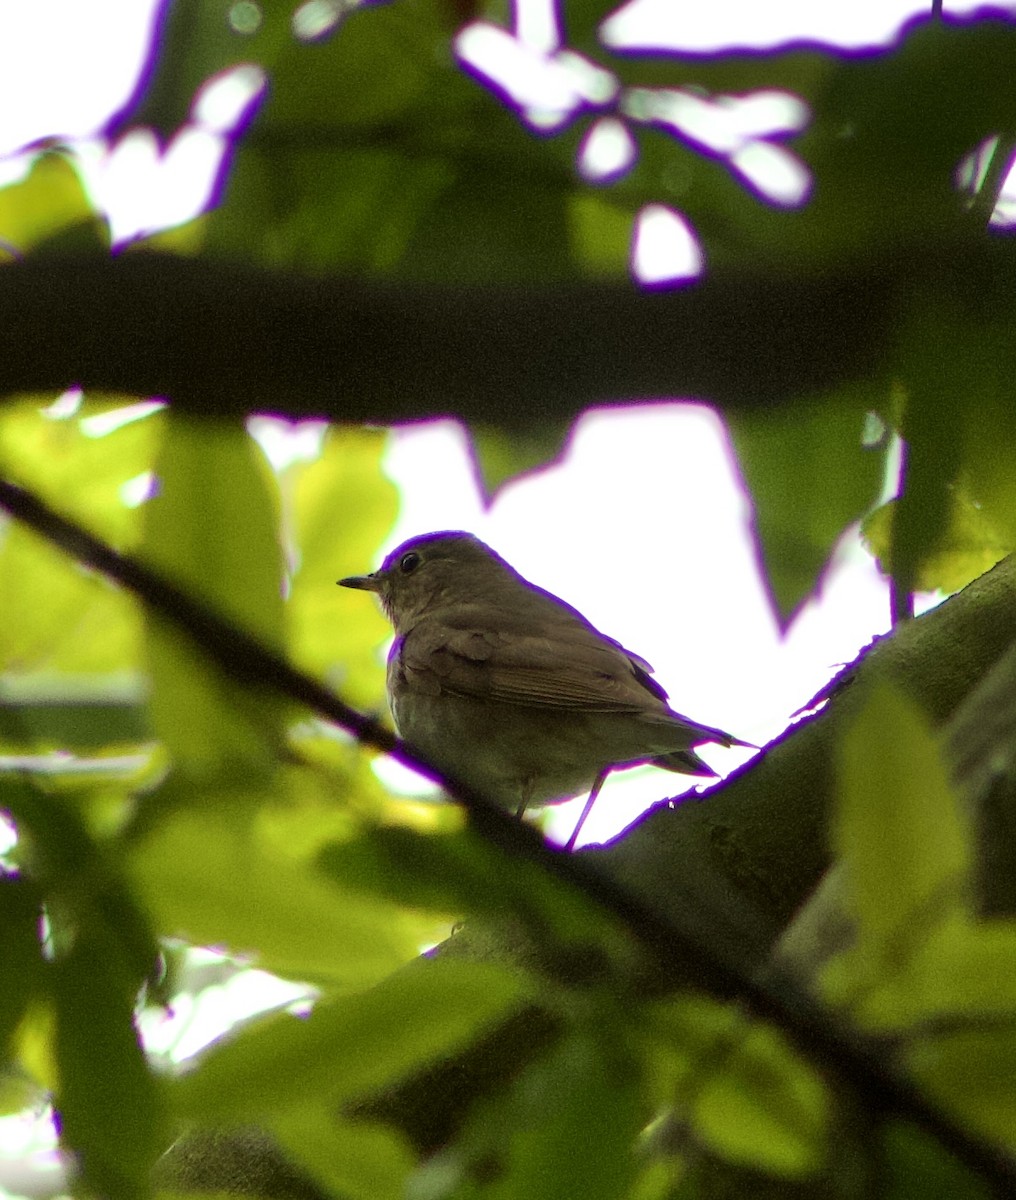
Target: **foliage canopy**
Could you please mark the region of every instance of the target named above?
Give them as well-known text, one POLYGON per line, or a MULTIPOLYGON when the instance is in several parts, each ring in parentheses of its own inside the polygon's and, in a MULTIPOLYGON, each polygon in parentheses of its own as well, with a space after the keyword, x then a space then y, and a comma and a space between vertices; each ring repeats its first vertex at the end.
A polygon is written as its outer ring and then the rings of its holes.
POLYGON ((1016 146, 1016 23, 1002 10, 914 17, 892 44, 853 55, 819 43, 704 54, 610 45, 604 5, 568 0, 559 46, 528 43, 499 11, 440 0, 364 4, 175 0, 161 6, 147 71, 107 132, 115 143, 143 126, 168 145, 207 116, 212 82, 232 102, 215 202, 192 222, 111 248, 108 224, 81 184, 73 145, 30 147, 30 170, 0 192, 0 393, 0 502, 13 517, 0 531, 0 805, 18 836, 0 868, 0 1096, 8 1113, 53 1097, 81 1193, 133 1200, 157 1188, 354 1198, 429 1197, 971 1196, 1014 1189, 1016 877, 1003 834, 1012 827, 1012 564, 1015 533, 1016 254, 998 195, 1016 146), (360 709, 380 709, 382 620, 333 588, 373 559, 396 513, 377 425, 453 412, 466 420, 488 488, 553 457, 584 406, 684 395, 707 398, 724 412, 754 504, 759 554, 784 624, 811 593, 845 526, 860 519, 894 587, 899 618, 916 587, 967 591, 872 650, 761 760, 699 805, 655 813, 613 847, 571 860, 477 803, 428 807, 386 796, 317 680, 360 709), (309 1016, 278 1012, 243 1024, 185 1073, 141 1049, 137 1027, 202 986, 188 947, 209 946, 316 990, 309 1016), (648 214, 697 238, 704 274, 632 280, 648 214), (269 408, 283 418, 323 417, 318 452, 273 469, 239 417, 269 408), (895 435, 905 449, 899 498, 876 509, 895 435), (259 1167, 267 1135, 302 1176, 283 1185, 259 1167), (432 959, 416 957, 465 913, 471 919, 432 959), (621 156, 601 169, 591 147, 613 138, 621 156), (153 1175, 155 1161, 185 1127, 189 1140, 153 1175), (223 1129, 242 1165, 228 1174, 223 1129))

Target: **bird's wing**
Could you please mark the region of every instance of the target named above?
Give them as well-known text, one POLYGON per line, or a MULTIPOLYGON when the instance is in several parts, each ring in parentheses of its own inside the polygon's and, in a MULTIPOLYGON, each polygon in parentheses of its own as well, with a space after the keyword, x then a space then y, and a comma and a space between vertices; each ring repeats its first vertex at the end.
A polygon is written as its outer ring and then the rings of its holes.
POLYGON ((629 655, 622 647, 584 623, 563 622, 538 636, 523 630, 522 623, 506 619, 499 628, 466 627, 462 620, 454 627, 436 618, 422 620, 404 637, 400 650, 402 669, 427 691, 437 690, 510 704, 610 713, 636 713, 669 719, 664 690, 649 677, 644 661, 629 655))

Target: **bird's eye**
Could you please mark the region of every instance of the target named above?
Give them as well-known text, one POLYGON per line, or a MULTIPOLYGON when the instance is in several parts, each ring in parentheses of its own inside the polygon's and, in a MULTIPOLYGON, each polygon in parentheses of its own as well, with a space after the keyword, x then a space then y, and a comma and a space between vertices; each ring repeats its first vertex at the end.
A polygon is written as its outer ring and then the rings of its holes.
POLYGON ((415 552, 409 552, 402 556, 399 562, 400 571, 404 574, 410 574, 417 568, 421 561, 420 555, 415 552))

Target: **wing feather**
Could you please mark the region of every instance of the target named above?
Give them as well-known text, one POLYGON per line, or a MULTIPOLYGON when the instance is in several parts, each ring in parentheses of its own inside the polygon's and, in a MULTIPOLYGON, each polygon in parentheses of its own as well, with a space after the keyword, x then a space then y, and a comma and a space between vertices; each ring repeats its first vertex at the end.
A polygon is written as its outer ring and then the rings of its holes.
POLYGON ((435 683, 441 690, 464 696, 526 706, 577 709, 589 712, 666 714, 665 693, 648 675, 645 664, 589 627, 562 626, 537 637, 519 630, 452 628, 439 620, 423 619, 404 638, 400 651, 403 670, 416 676, 430 691, 435 683))

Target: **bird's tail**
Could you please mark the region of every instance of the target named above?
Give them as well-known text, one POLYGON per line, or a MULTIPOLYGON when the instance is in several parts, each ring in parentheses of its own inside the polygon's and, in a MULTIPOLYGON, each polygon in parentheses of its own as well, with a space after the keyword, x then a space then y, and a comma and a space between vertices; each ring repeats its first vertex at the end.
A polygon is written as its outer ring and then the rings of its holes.
POLYGON ((685 774, 706 777, 715 777, 717 772, 713 769, 692 749, 671 752, 657 757, 651 760, 651 765, 675 772, 685 774))
MULTIPOLYGON (((715 777, 718 773, 712 768, 692 749, 670 751, 651 760, 652 765, 674 772, 698 776, 715 777)), ((711 741, 725 747, 739 746, 757 749, 757 747, 721 730, 695 724, 693 727, 698 736, 695 741, 711 741)))

